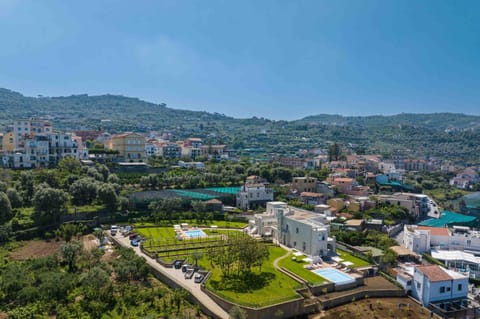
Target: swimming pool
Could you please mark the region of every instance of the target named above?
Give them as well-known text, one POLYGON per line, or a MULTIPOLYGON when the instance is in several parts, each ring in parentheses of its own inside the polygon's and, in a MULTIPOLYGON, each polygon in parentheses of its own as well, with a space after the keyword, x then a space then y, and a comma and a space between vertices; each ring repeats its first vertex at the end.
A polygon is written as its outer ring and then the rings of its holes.
POLYGON ((207 236, 206 233, 201 230, 188 230, 190 231, 185 231, 184 233, 187 237, 192 238, 206 237, 207 236))
POLYGON ((354 278, 336 269, 332 268, 326 268, 322 269, 318 269, 313 271, 315 273, 321 276, 330 281, 335 283, 335 285, 342 285, 349 284, 355 282, 354 278))

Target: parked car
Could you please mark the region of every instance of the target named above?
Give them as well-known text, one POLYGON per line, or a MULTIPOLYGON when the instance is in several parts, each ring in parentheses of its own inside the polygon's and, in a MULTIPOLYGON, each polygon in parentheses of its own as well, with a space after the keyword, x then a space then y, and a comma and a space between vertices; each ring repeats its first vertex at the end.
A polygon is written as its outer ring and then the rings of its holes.
POLYGON ((183 264, 181 267, 182 272, 186 272, 187 270, 192 268, 192 266, 188 264, 183 264))
POLYGON ((194 277, 194 282, 197 283, 201 283, 203 281, 204 277, 205 276, 199 273, 196 273, 194 277))
POLYGON ((118 226, 116 225, 111 225, 111 227, 110 232, 112 236, 115 236, 117 232, 118 228, 118 226))
POLYGON ((188 269, 187 270, 184 275, 185 279, 190 279, 192 278, 194 274, 194 270, 190 268, 188 269))
POLYGON ((176 269, 180 269, 182 267, 183 263, 183 261, 181 260, 176 260, 173 265, 174 265, 175 270, 176 269))
POLYGON ((139 241, 135 239, 131 240, 131 245, 135 247, 137 247, 139 245, 139 241))

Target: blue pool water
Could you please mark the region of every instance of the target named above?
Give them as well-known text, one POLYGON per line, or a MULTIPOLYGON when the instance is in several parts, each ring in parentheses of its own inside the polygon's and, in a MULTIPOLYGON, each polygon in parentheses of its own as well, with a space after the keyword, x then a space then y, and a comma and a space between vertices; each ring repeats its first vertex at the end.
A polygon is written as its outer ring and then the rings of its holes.
POLYGON ((192 238, 206 237, 207 236, 206 233, 201 230, 188 230, 190 231, 185 231, 184 234, 189 237, 192 238))
POLYGON ((340 285, 349 284, 355 282, 354 278, 348 275, 333 268, 326 268, 322 269, 318 269, 313 271, 315 273, 336 284, 336 285, 340 285))

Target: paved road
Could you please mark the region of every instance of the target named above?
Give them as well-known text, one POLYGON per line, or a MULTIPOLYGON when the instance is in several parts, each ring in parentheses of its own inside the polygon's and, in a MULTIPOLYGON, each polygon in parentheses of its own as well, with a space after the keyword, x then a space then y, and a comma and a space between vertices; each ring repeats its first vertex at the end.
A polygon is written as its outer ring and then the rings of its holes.
POLYGON ((191 279, 185 279, 183 273, 180 269, 166 268, 156 262, 156 260, 149 257, 142 252, 139 247, 131 247, 129 238, 118 234, 115 237, 109 236, 122 246, 132 248, 137 255, 144 257, 149 265, 150 266, 170 278, 180 286, 192 294, 204 307, 209 309, 217 318, 224 319, 229 319, 229 314, 224 310, 200 289, 200 284, 194 282, 193 278, 191 279))

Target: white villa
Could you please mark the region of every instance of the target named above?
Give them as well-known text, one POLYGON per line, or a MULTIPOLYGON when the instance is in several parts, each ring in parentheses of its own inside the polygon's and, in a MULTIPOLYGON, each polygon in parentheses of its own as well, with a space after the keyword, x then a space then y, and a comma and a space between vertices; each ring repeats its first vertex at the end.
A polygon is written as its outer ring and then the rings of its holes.
POLYGON ((255 214, 254 221, 250 226, 250 232, 252 235, 271 236, 279 243, 296 249, 310 256, 318 256, 322 257, 335 254, 335 239, 329 237, 330 233, 330 226, 326 224, 326 215, 309 211, 289 206, 283 202, 268 202, 266 211, 262 214, 255 214))
POLYGON ((443 301, 448 301, 466 299, 468 294, 468 276, 436 265, 405 265, 397 268, 397 281, 407 292, 410 291, 413 297, 420 301, 425 307, 432 303, 443 301))

